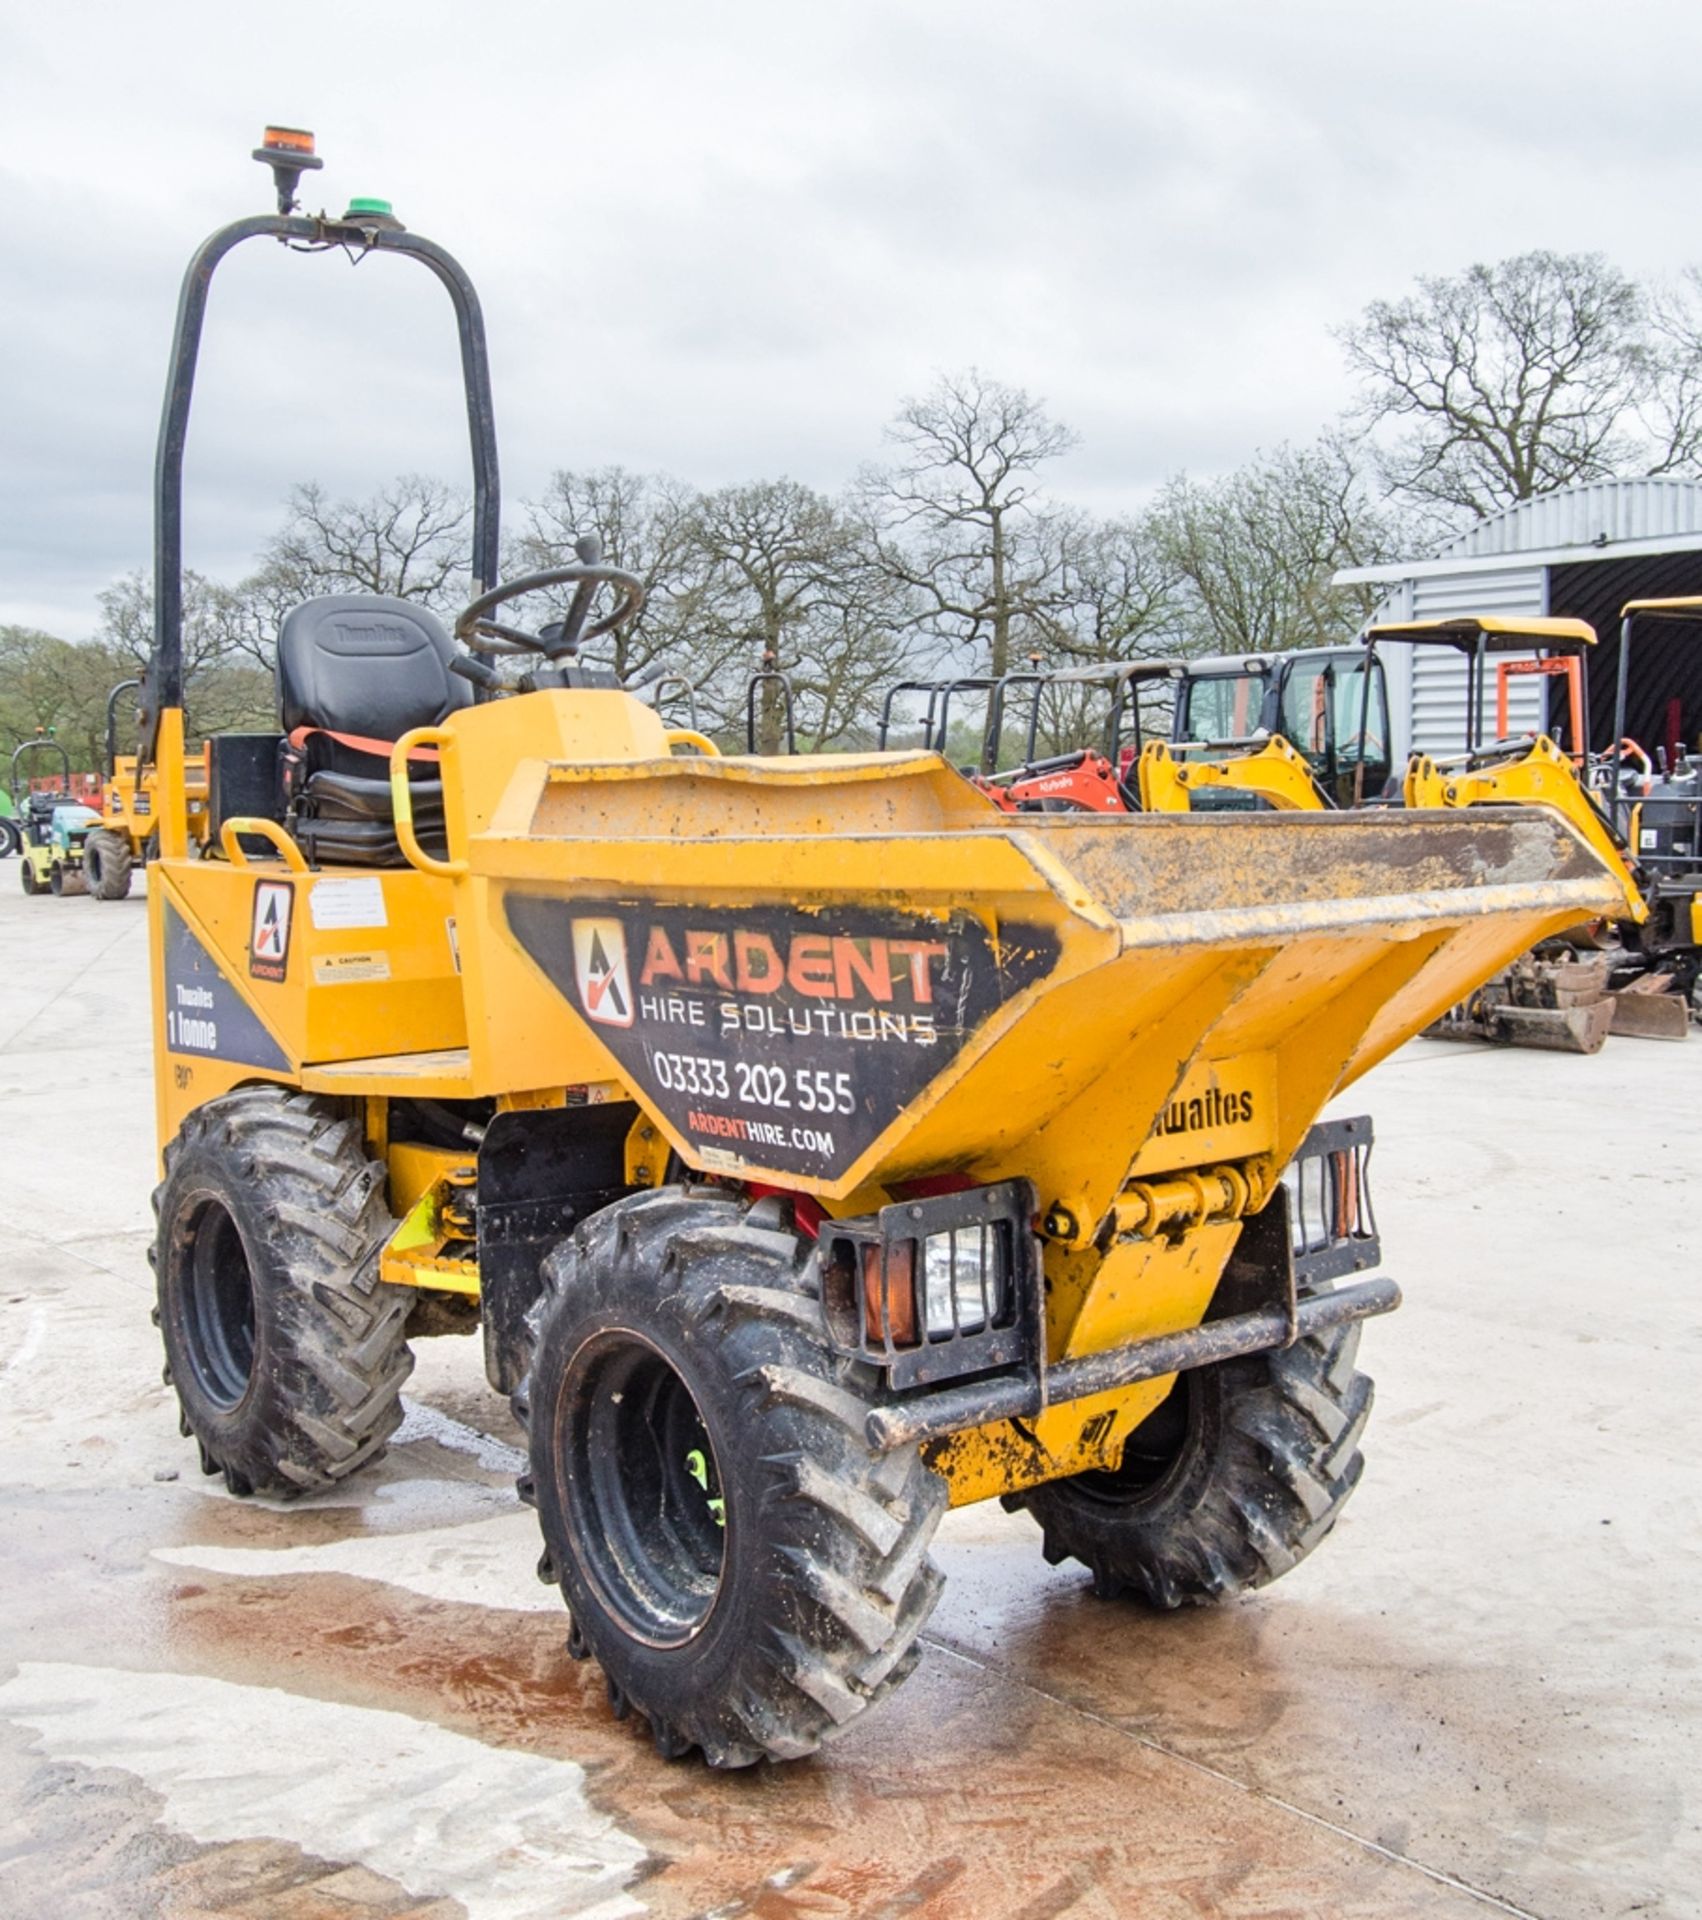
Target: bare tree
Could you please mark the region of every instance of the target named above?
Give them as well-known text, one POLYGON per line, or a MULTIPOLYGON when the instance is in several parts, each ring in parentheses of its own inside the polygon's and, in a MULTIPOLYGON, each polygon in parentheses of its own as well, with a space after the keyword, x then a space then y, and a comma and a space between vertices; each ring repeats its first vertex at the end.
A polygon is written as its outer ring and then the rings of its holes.
POLYGON ((679 674, 694 685, 714 678, 727 664, 728 645, 716 646, 704 632, 700 613, 710 589, 708 568, 695 525, 697 494, 676 479, 610 467, 589 472, 557 471, 542 499, 526 505, 527 529, 516 543, 507 571, 535 571, 575 563, 574 541, 587 534, 598 538, 605 562, 633 573, 647 587, 647 600, 637 619, 597 644, 595 653, 625 683, 648 684, 664 673, 679 674))
MULTIPOLYGON (((251 611, 245 588, 233 589, 186 570, 183 583, 183 657, 186 708, 193 729, 204 734, 274 725, 274 698, 269 658, 256 658, 251 611)), ((139 572, 122 577, 100 595, 101 622, 96 645, 106 651, 102 672, 109 675, 101 695, 103 711, 105 694, 119 679, 142 676, 151 657, 154 634, 153 583, 139 572)))
POLYGON ((1183 577, 1175 555, 1155 518, 1150 514, 1106 520, 1079 512, 1048 517, 1048 532, 1058 545, 1058 591, 1036 618, 1050 656, 1064 663, 1103 663, 1174 651, 1183 613, 1183 577))
POLYGON ((1373 505, 1347 446, 1329 437, 1310 448, 1280 448, 1213 482, 1197 482, 1184 475, 1171 480, 1154 512, 1154 528, 1183 587, 1183 609, 1177 636, 1184 651, 1275 651, 1345 639, 1370 612, 1375 590, 1332 587, 1334 571, 1383 559, 1396 545, 1391 521, 1373 505))
POLYGON ((1388 489, 1413 503, 1454 516, 1482 516, 1554 488, 1615 474, 1667 472, 1694 461, 1702 435, 1694 384, 1697 342, 1694 333, 1658 338, 1644 292, 1599 255, 1536 251, 1449 277, 1422 278, 1416 292, 1399 301, 1377 301, 1338 335, 1350 366, 1365 382, 1360 418, 1368 430, 1392 429, 1378 444, 1378 465, 1388 489), (1682 366, 1692 385, 1671 405, 1673 370, 1682 366))
POLYGON ((895 580, 914 596, 927 630, 964 660, 1001 676, 1028 645, 1039 640, 1038 625, 1060 594, 1058 542, 1044 537, 1043 516, 1038 512, 1037 474, 1078 443, 1073 431, 1050 419, 1039 399, 973 369, 961 375, 942 376, 928 395, 905 401, 886 435, 901 451, 895 465, 866 473, 861 487, 886 528, 882 561, 895 580))
MULTIPOLYGON (((910 645, 906 610, 887 573, 872 559, 872 530, 846 508, 796 482, 781 479, 730 487, 700 497, 690 523, 706 581, 698 613, 703 640, 730 664, 711 684, 710 697, 721 730, 734 739, 744 734, 747 676, 768 668, 787 674, 798 697, 800 745, 817 750, 858 727, 868 728, 874 690, 904 671, 910 645)), ((756 712, 758 750, 773 753, 782 746, 782 694, 774 682, 761 685, 756 712)))
POLYGON ((429 476, 402 475, 362 501, 331 499, 317 482, 300 483, 290 492, 288 521, 264 551, 260 573, 274 597, 301 599, 330 592, 382 594, 416 600, 440 612, 456 610, 468 599, 471 505, 466 495, 429 476))

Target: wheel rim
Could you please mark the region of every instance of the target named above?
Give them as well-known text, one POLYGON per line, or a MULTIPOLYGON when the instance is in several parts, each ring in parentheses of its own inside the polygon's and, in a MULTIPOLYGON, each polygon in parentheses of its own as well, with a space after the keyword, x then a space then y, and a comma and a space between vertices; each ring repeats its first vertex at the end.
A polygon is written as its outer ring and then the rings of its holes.
POLYGON ((1160 1498, 1185 1461, 1198 1428, 1198 1392, 1191 1372, 1180 1374, 1170 1394, 1137 1426, 1126 1441, 1121 1465, 1115 1469, 1096 1469, 1074 1476, 1069 1484, 1090 1501, 1125 1513, 1132 1507, 1160 1498))
POLYGON ((239 1404, 248 1387, 254 1360, 254 1305, 252 1271, 236 1222, 220 1201, 208 1198, 192 1214, 179 1251, 185 1308, 184 1327, 197 1384, 204 1395, 220 1410, 239 1404))
POLYGON ((716 1455, 696 1400, 683 1377, 655 1346, 633 1331, 603 1333, 582 1347, 571 1362, 563 1394, 567 1431, 563 1434, 571 1537, 576 1557, 604 1605, 634 1638, 655 1647, 682 1646, 703 1629, 721 1589, 726 1555, 726 1512, 716 1455))

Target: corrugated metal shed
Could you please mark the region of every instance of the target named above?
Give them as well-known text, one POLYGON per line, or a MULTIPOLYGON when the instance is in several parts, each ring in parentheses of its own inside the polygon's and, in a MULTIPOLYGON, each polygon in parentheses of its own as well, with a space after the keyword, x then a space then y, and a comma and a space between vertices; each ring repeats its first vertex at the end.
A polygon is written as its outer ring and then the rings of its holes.
MULTIPOLYGON (((1468 709, 1470 671, 1467 659, 1452 648, 1422 647, 1403 649, 1413 656, 1409 662, 1411 743, 1414 747, 1434 753, 1461 752, 1469 740, 1468 709)), ((1466 614, 1541 615, 1546 611, 1545 569, 1536 567, 1428 578, 1413 583, 1411 618, 1423 620, 1466 614)), ((1534 678, 1513 678, 1509 692, 1509 723, 1515 733, 1538 730, 1542 719, 1542 684, 1534 678)), ((1484 690, 1486 728, 1493 729, 1494 678, 1490 668, 1484 690)))
MULTIPOLYGON (((1376 617, 1381 620, 1424 619, 1464 613, 1538 614, 1582 611, 1596 624, 1603 643, 1590 671, 1593 730, 1598 736, 1611 716, 1612 656, 1617 635, 1612 612, 1599 611, 1584 586, 1597 573, 1625 598, 1688 589, 1688 578, 1676 588, 1669 584, 1674 555, 1697 554, 1702 566, 1702 481, 1662 477, 1586 483, 1507 508, 1464 532, 1429 556, 1337 573, 1337 584, 1373 583, 1387 590, 1376 617), (1559 578, 1567 583, 1561 606, 1554 592, 1559 578)), ((1390 648, 1386 654, 1397 749, 1447 753, 1458 751, 1466 739, 1468 670, 1462 657, 1437 649, 1390 648)), ((1510 725, 1520 733, 1541 723, 1541 682, 1526 678, 1511 684, 1510 725)), ((1493 678, 1486 687, 1486 718, 1493 721, 1493 678)))
POLYGON ((1649 478, 1586 483, 1520 503, 1482 521, 1438 550, 1437 559, 1545 553, 1555 548, 1598 547, 1692 535, 1702 544, 1702 482, 1671 478, 1649 478))

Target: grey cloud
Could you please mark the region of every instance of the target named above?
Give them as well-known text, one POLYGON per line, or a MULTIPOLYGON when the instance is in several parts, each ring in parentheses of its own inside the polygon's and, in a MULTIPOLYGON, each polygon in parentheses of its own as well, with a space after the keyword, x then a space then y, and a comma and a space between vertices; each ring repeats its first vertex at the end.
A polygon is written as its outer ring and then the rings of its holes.
MULTIPOLYGON (((1605 248, 1632 271, 1676 270, 1690 245, 1671 213, 1696 198, 1694 14, 1670 0, 1615 17, 1581 1, 1439 0, 1425 7, 1089 0, 1049 8, 957 0, 753 0, 710 8, 674 0, 468 10, 447 0, 298 1, 287 38, 262 40, 245 10, 186 0, 127 10, 0 0, 0 423, 0 616, 88 632, 99 587, 147 558, 152 438, 177 279, 191 245, 215 223, 266 204, 266 178, 245 157, 268 114, 315 125, 328 161, 312 197, 389 191, 403 216, 464 256, 487 297, 508 499, 539 490, 552 466, 619 461, 712 484, 780 471, 831 488, 881 452, 881 428, 900 395, 971 361, 1040 392, 1085 436, 1059 483, 1105 511, 1134 505, 1178 467, 1216 471, 1282 439, 1308 439, 1349 397, 1327 327, 1413 277, 1537 245, 1605 248)), ((361 492, 401 469, 461 475, 465 463, 448 308, 424 277, 262 257, 220 276, 191 451, 190 554, 214 574, 244 569, 298 478, 361 492)))

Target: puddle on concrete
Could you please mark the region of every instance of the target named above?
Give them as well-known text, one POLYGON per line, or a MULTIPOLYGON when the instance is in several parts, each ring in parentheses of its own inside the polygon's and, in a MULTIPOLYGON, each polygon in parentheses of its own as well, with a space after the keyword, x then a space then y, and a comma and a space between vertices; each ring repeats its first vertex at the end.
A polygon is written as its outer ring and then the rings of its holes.
POLYGON ((161 1797, 164 1823, 202 1843, 234 1842, 265 1834, 325 1860, 358 1861, 423 1899, 446 1894, 461 1901, 471 1920, 617 1920, 643 1911, 623 1891, 643 1860, 643 1849, 586 1803, 583 1768, 568 1760, 494 1748, 412 1716, 190 1673, 121 1671, 106 1667, 28 1662, 0 1686, 0 1713, 34 1732, 51 1759, 128 1772, 161 1797))

